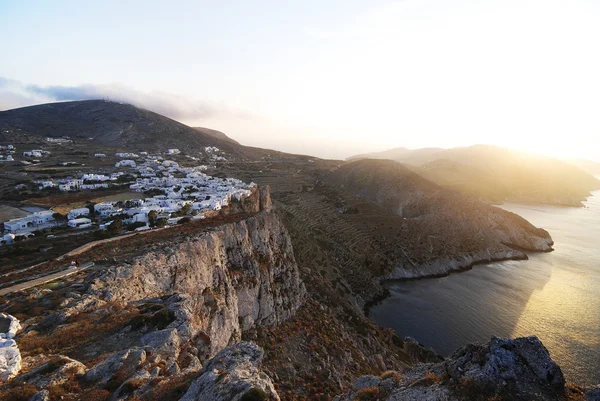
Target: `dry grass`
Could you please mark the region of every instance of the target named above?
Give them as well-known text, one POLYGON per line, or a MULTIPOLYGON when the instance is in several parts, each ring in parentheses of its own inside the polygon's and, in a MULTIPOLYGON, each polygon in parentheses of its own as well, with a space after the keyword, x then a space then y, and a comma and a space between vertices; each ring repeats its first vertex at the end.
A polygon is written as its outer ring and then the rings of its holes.
POLYGON ((13 383, 13 387, 9 387, 4 389, 0 389, 0 401, 28 401, 30 397, 37 393, 37 388, 30 384, 13 383))
POLYGON ((397 383, 398 383, 402 380, 402 376, 399 372, 391 370, 387 370, 389 371, 386 371, 380 375, 380 379, 384 380, 387 379, 392 379, 397 383))
POLYGON ((384 395, 382 391, 379 387, 372 387, 368 388, 365 388, 358 391, 354 396, 353 401, 376 401, 381 400, 384 395))
POLYGON ((109 335, 115 331, 120 329, 134 317, 140 314, 136 307, 121 311, 115 311, 110 304, 107 308, 111 308, 111 312, 106 316, 99 316, 93 313, 81 313, 74 318, 72 323, 68 325, 62 326, 48 333, 35 333, 33 332, 23 336, 19 340, 19 348, 24 355, 66 353, 70 350, 83 344, 89 343, 109 335))

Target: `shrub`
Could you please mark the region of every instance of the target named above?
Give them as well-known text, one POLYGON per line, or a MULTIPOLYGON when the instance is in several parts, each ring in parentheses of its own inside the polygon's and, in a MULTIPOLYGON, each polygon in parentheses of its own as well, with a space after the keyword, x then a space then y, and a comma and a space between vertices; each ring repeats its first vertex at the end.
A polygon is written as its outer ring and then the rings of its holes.
POLYGON ((392 370, 388 370, 380 375, 380 379, 384 380, 387 379, 391 378, 392 379, 397 383, 401 381, 402 377, 402 375, 401 374, 397 372, 392 370))
POLYGON ((189 222, 192 220, 188 217, 184 217, 180 219, 177 223, 178 224, 184 224, 189 222))
POLYGON ((240 401, 263 401, 267 400, 267 396, 265 392, 261 389, 254 387, 249 390, 241 397, 240 401))
POLYGON ((26 383, 24 384, 20 384, 16 387, 9 389, 5 392, 0 393, 0 400, 5 401, 28 401, 30 397, 37 393, 37 388, 31 384, 26 383))
POLYGON ((353 401, 374 401, 379 400, 382 395, 382 393, 379 387, 371 387, 369 388, 365 388, 360 390, 356 393, 354 398, 353 401))

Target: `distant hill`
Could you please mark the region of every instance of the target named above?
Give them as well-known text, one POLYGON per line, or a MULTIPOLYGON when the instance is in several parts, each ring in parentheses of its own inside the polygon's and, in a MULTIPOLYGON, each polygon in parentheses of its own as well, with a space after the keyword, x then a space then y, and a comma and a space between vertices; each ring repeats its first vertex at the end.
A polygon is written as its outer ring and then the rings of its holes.
POLYGON ((569 163, 574 165, 586 171, 591 174, 596 176, 600 176, 600 163, 588 160, 582 159, 575 159, 573 160, 569 160, 569 163))
POLYGON ((195 130, 203 134, 205 134, 213 137, 217 139, 226 141, 236 145, 240 145, 240 143, 234 140, 221 131, 214 130, 209 128, 201 127, 193 127, 195 130))
POLYGON ((554 158, 532 155, 490 145, 473 145, 475 146, 446 149, 431 148, 411 150, 399 148, 377 153, 372 153, 351 158, 389 159, 410 165, 412 170, 435 183, 493 202, 511 201, 574 206, 580 206, 592 190, 600 189, 600 181, 587 172, 566 162, 554 158))
POLYGON ((412 171, 400 163, 388 160, 365 159, 342 165, 324 178, 326 183, 337 189, 374 203, 402 218, 401 227, 389 247, 401 247, 409 262, 397 267, 390 277, 395 278, 416 277, 426 275, 445 274, 449 271, 469 267, 472 263, 524 256, 515 250, 549 251, 552 244, 549 234, 544 230, 535 227, 519 216, 435 184, 412 171))
POLYGON ((91 139, 103 145, 132 149, 164 150, 168 148, 178 148, 182 150, 197 149, 207 146, 215 146, 235 156, 248 157, 240 145, 220 132, 204 128, 193 128, 166 117, 150 111, 138 108, 132 105, 101 100, 88 100, 84 101, 63 102, 37 105, 0 112, 0 140, 2 140, 2 131, 19 129, 30 135, 45 137, 57 137, 66 136, 76 139, 91 139))

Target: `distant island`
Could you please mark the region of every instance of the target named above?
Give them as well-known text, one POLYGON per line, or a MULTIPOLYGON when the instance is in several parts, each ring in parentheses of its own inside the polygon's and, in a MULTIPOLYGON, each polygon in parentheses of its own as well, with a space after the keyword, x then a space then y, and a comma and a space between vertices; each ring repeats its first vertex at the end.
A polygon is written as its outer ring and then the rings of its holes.
POLYGON ((600 189, 600 181, 593 175, 600 175, 600 164, 585 160, 564 161, 554 158, 529 154, 491 145, 475 145, 468 147, 460 147, 448 149, 436 148, 409 149, 405 148, 396 148, 385 151, 352 156, 347 160, 368 159, 389 159, 402 163, 420 175, 438 184, 491 203, 513 202, 582 207, 583 203, 592 191, 600 189))

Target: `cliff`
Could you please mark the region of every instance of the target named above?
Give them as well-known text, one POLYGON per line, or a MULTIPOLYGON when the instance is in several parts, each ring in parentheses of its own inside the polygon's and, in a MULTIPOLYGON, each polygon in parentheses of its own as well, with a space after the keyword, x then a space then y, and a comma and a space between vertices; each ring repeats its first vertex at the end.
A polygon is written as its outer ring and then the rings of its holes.
POLYGON ((202 234, 181 239, 173 243, 152 245, 146 252, 129 263, 112 267, 95 279, 90 288, 91 297, 122 303, 177 294, 184 300, 181 309, 188 316, 178 319, 188 327, 178 329, 189 337, 195 337, 201 332, 210 339, 210 356, 232 342, 239 340, 242 332, 258 325, 274 325, 290 318, 302 303, 305 293, 304 286, 300 279, 289 235, 274 213, 263 211, 254 216, 236 223, 224 225, 202 234))

